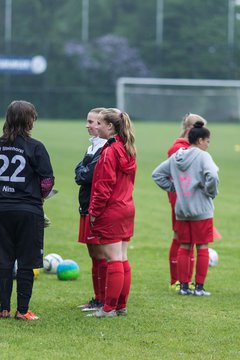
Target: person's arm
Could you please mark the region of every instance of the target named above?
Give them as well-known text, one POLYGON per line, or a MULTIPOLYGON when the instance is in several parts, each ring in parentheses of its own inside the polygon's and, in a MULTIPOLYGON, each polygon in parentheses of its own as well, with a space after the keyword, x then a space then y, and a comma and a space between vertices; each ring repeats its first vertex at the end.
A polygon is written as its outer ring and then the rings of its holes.
POLYGON ((93 156, 91 155, 86 154, 83 160, 76 166, 75 171, 75 181, 78 185, 91 184, 93 175, 94 169, 98 160, 100 156, 101 149, 99 149, 93 156))
POLYGON ((40 185, 41 195, 43 199, 46 198, 52 189, 54 185, 54 181, 53 170, 51 164, 49 155, 45 147, 42 143, 38 143, 40 144, 36 147, 35 154, 35 165, 34 167, 36 172, 39 176, 40 180, 40 185))
POLYGON ((206 152, 203 161, 204 173, 204 177, 205 181, 203 185, 203 189, 207 196, 211 197, 213 199, 217 196, 218 192, 218 186, 219 182, 218 173, 218 168, 212 159, 212 157, 207 153, 206 152))
POLYGON ((174 192, 175 190, 175 188, 172 179, 171 181, 170 164, 169 160, 167 160, 162 163, 153 171, 152 176, 152 177, 156 184, 164 190, 168 192, 174 192))
POLYGON ((40 180, 41 195, 44 200, 47 196, 48 196, 52 189, 54 185, 54 178, 52 177, 48 177, 50 178, 44 178, 40 180))

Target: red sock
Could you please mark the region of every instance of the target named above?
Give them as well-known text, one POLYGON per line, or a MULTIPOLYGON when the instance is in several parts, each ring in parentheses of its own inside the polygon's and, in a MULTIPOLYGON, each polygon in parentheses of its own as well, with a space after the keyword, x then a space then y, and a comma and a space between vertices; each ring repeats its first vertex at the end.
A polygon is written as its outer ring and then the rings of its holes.
POLYGON ((92 258, 92 282, 95 296, 94 296, 96 300, 100 300, 101 295, 100 292, 98 276, 99 268, 99 260, 95 258, 92 258))
POLYGON ((207 276, 208 269, 209 263, 209 253, 208 248, 197 249, 197 256, 196 271, 196 275, 195 280, 196 284, 204 284, 206 276, 207 276))
POLYGON ((178 269, 179 281, 184 283, 188 283, 189 275, 190 262, 190 258, 189 253, 190 255, 190 249, 182 248, 180 246, 178 253, 178 269))
POLYGON ((103 310, 108 312, 116 308, 118 301, 120 295, 123 287, 124 279, 124 272, 123 265, 122 261, 110 261, 112 262, 108 262, 107 272, 106 283, 106 288, 105 303, 103 309, 103 310))
POLYGON ((175 283, 175 282, 179 280, 177 265, 177 259, 179 247, 180 245, 177 239, 173 238, 171 246, 169 252, 169 261, 170 273, 171 281, 170 279, 171 285, 175 283))
POLYGON ((118 309, 126 308, 127 304, 127 302, 130 290, 131 282, 131 268, 130 264, 128 260, 124 261, 123 262, 124 276, 124 280, 123 287, 121 293, 119 297, 117 308, 118 309))
POLYGON ((194 254, 194 246, 192 246, 190 252, 189 257, 190 255, 190 260, 189 275, 188 282, 191 283, 192 281, 193 274, 195 261, 194 254))
POLYGON ((106 278, 107 270, 107 263, 106 259, 103 259, 99 261, 98 274, 99 288, 100 292, 99 290, 100 299, 99 300, 103 303, 104 303, 105 297, 106 278))

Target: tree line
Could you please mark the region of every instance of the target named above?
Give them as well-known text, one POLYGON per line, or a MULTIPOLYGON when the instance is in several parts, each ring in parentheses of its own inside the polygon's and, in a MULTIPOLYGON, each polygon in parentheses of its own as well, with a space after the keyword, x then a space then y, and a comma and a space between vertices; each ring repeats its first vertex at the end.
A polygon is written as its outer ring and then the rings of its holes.
POLYGON ((5 15, 4 6, 7 1, 1 0, 0 20, 2 25, 0 32, 0 55, 26 56, 40 54, 46 57, 48 65, 46 72, 40 75, 7 75, 0 72, 0 85, 5 94, 0 101, 1 110, 14 97, 25 96, 41 107, 43 116, 56 117, 74 117, 84 116, 89 108, 97 105, 108 106, 115 104, 115 94, 116 78, 123 76, 219 79, 239 79, 239 43, 238 38, 240 34, 237 15, 239 7, 235 5, 233 16, 229 16, 229 0, 204 0, 152 0, 145 2, 137 0, 67 0, 35 0, 31 2, 27 0, 12 0, 11 41, 5 39, 5 15), (158 38, 157 27, 161 26, 161 39, 158 38), (230 29, 233 35, 232 42, 228 41, 230 29), (83 5, 88 4, 88 11, 83 13, 83 5))

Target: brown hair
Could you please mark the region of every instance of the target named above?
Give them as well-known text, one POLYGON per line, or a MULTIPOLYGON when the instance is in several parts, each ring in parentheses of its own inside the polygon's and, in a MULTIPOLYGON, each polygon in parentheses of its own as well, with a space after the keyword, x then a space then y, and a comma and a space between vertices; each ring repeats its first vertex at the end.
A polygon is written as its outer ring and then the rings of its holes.
POLYGON ((101 113, 101 117, 102 115, 104 121, 108 123, 112 123, 114 127, 117 134, 119 135, 123 142, 126 150, 129 155, 132 156, 136 156, 136 154, 135 139, 133 126, 129 116, 126 112, 122 112, 118 109, 113 108, 109 108, 105 110, 104 109, 101 113))
POLYGON ((26 101, 21 100, 17 101, 14 101, 8 106, 6 114, 6 118, 5 122, 3 126, 3 134, 2 139, 8 142, 13 143, 17 136, 19 135, 25 138, 30 137, 33 126, 34 121, 36 121, 37 117, 37 113, 34 105, 26 101))

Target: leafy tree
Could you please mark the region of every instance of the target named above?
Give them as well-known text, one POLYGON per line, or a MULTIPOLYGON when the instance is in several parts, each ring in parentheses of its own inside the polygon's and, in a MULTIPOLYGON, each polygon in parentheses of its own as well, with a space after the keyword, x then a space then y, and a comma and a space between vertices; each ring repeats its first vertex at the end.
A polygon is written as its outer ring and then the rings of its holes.
MULTIPOLYGON (((44 74, 36 76, 25 75, 9 76, 0 73, 0 85, 4 90, 5 97, 0 98, 0 109, 4 109, 10 98, 23 96, 38 102, 40 107, 50 116, 66 116, 79 117, 79 106, 85 115, 88 106, 101 105, 113 105, 116 79, 120 76, 151 76, 158 77, 240 79, 240 54, 239 49, 240 23, 234 15, 234 43, 232 47, 228 45, 228 0, 204 0, 164 0, 163 33, 163 41, 160 45, 156 43, 157 0, 148 1, 130 0, 89 0, 89 42, 82 43, 82 0, 13 0, 12 5, 12 41, 7 47, 4 41, 4 26, 0 27, 0 54, 30 56, 41 54, 47 58, 48 68, 44 74), (68 102, 64 101, 68 97, 68 102)), ((3 0, 0 15, 0 23, 5 24, 3 0)), ((236 14, 240 10, 237 5, 234 10, 236 14)))

